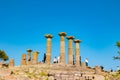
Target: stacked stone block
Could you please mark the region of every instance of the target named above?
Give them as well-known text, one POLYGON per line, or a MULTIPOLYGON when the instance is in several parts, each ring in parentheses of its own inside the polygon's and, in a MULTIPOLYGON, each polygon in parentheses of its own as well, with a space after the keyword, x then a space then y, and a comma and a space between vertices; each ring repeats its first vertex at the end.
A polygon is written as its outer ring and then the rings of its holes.
POLYGON ((32 60, 32 64, 38 64, 38 56, 39 52, 35 51, 36 52, 33 52, 32 60))
POLYGON ((22 65, 26 65, 26 54, 22 54, 21 66, 22 65))
POLYGON ((14 59, 10 59, 9 63, 9 67, 14 67, 14 59))

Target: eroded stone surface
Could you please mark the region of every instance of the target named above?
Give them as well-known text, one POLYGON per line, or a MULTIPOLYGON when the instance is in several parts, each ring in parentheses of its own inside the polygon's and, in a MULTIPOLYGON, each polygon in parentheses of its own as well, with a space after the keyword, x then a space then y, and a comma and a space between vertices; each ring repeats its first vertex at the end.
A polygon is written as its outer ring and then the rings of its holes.
POLYGON ((47 80, 45 79, 52 80, 56 80, 54 79, 59 80, 84 80, 88 79, 93 80, 104 80, 104 76, 101 74, 95 74, 95 69, 90 69, 86 67, 87 68, 83 70, 82 67, 78 66, 80 67, 76 66, 67 66, 66 64, 66 67, 58 65, 52 65, 54 64, 49 65, 45 64, 41 64, 37 65, 32 65, 25 67, 27 66, 14 67, 14 69, 12 68, 1 69, 0 72, 0 78, 3 79, 8 80, 6 79, 11 80, 47 80), (57 68, 54 68, 55 67, 57 68))

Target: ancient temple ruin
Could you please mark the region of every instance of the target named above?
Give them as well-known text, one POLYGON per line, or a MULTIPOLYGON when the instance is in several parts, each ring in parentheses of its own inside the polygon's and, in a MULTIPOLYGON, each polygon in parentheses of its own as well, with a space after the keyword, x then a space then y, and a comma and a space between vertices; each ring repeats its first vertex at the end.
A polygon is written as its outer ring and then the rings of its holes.
MULTIPOLYGON (((81 66, 80 61, 81 63, 80 58, 80 48, 79 43, 82 41, 78 39, 73 38, 75 37, 73 36, 69 36, 65 37, 67 34, 65 32, 61 32, 59 33, 60 39, 60 59, 58 64, 65 65, 66 63, 66 58, 65 54, 66 56, 65 49, 65 39, 68 39, 68 65, 73 65, 73 61, 74 63, 73 58, 73 41, 75 44, 75 63, 76 61, 75 65, 77 66, 81 66)), ((31 55, 32 50, 30 49, 27 50, 28 54, 26 55, 27 54, 22 54, 21 65, 34 65, 32 64, 36 65, 34 64, 39 64, 38 60, 38 56, 39 52, 33 52, 31 55)), ((46 44, 46 57, 45 64, 53 64, 51 63, 51 59, 52 53, 51 52, 52 46, 51 45, 53 36, 50 34, 46 34, 45 37, 47 41, 46 44)))
MULTIPOLYGON (((47 78, 47 80, 104 80, 106 75, 109 74, 100 67, 99 66, 95 66, 95 68, 92 68, 88 66, 87 67, 85 62, 81 62, 80 55, 80 44, 81 40, 77 39, 76 40, 74 36, 66 36, 68 35, 64 32, 60 32, 58 35, 60 36, 60 52, 60 59, 57 64, 56 62, 55 64, 51 62, 52 54, 51 52, 52 48, 52 41, 53 35, 51 34, 47 34, 45 35, 46 41, 46 55, 45 62, 39 62, 38 59, 39 52, 37 51, 33 51, 30 49, 27 50, 27 54, 22 54, 21 63, 22 64, 18 67, 15 67, 14 63, 14 59, 11 59, 9 62, 9 69, 11 69, 14 74, 18 74, 22 72, 18 72, 22 70, 24 72, 21 74, 32 76, 30 77, 34 77, 29 74, 35 74, 37 78, 41 78, 40 77, 39 73, 40 74, 44 72, 44 76, 48 77, 47 78), (69 40, 68 41, 68 53, 65 53, 65 39, 69 40), (73 53, 73 42, 75 45, 75 60, 74 62, 73 53), (66 63, 66 54, 68 54, 68 63, 66 63)), ((32 79, 28 77, 26 78, 29 78, 24 80, 38 80, 36 79, 32 79)), ((41 80, 43 79, 38 79, 41 80)), ((44 78, 43 80, 45 80, 44 78)))

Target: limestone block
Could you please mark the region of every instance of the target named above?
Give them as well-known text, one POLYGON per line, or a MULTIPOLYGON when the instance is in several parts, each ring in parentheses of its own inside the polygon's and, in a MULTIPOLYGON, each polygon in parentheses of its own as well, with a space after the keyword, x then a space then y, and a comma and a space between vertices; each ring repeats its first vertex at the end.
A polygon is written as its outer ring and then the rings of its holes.
POLYGON ((26 54, 22 54, 22 60, 26 60, 26 54))
POLYGON ((37 52, 34 52, 32 57, 33 59, 32 60, 32 64, 38 64, 38 56, 39 52, 35 51, 37 52))
POLYGON ((55 77, 52 76, 48 77, 48 80, 54 80, 54 78, 55 77))
POLYGON ((97 74, 101 74, 101 70, 102 71, 100 67, 99 66, 95 66, 95 73, 97 74))
POLYGON ((76 80, 80 80, 79 76, 75 76, 74 79, 76 80))
POLYGON ((26 65, 26 54, 22 54, 21 66, 22 65, 26 65))
POLYGON ((9 67, 14 67, 14 59, 10 59, 9 63, 9 67))
POLYGON ((81 62, 83 63, 81 64, 82 68, 86 68, 86 63, 85 62, 81 62))

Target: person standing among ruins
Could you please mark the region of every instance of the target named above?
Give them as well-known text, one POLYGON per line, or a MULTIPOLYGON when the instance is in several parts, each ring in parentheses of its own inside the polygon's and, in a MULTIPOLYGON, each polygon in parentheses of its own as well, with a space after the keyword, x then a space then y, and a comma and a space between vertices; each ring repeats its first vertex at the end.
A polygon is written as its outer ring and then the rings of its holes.
POLYGON ((44 62, 45 64, 46 60, 46 53, 44 53, 43 63, 44 62))
POLYGON ((53 61, 53 63, 57 63, 57 58, 55 57, 53 61))
POLYGON ((57 59, 57 63, 61 62, 60 61, 60 56, 58 56, 57 59))
POLYGON ((88 66, 88 58, 85 59, 86 66, 88 66))

